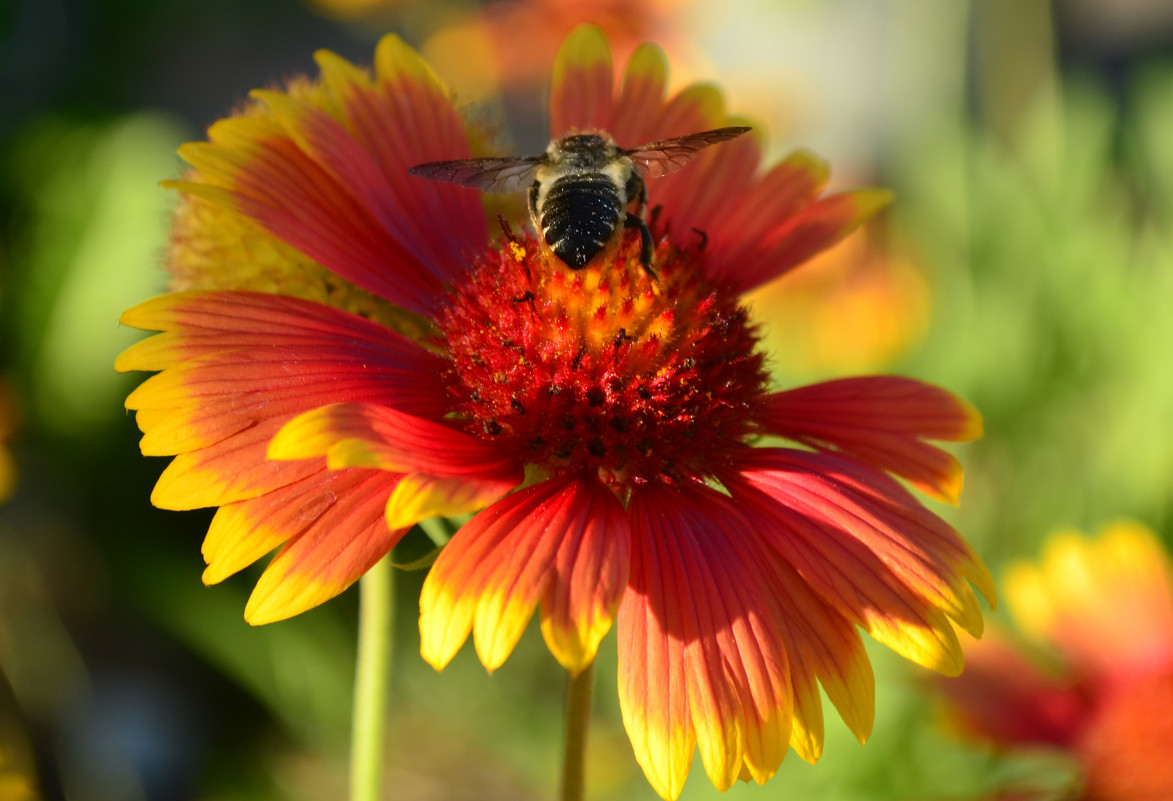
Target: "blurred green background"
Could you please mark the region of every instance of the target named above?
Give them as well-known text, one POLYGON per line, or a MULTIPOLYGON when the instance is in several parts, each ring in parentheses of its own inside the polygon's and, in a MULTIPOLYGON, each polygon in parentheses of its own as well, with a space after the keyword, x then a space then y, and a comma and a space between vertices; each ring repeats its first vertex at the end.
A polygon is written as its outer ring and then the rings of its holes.
MULTIPOLYGON (((722 82, 733 110, 749 110, 768 129, 777 155, 801 144, 831 159, 837 185, 876 183, 896 190, 896 207, 839 252, 754 298, 781 385, 877 369, 919 376, 961 393, 986 415, 986 438, 959 450, 968 470, 962 507, 938 509, 975 543, 995 573, 1061 525, 1093 530, 1116 516, 1140 519, 1170 541, 1173 492, 1173 6, 1163 0, 754 0, 750 2, 569 0, 316 0, 0 0, 0 498, 0 713, 0 800, 149 801, 343 798, 356 608, 353 592, 289 622, 251 630, 241 616, 256 571, 207 589, 200 584, 200 542, 211 514, 152 510, 147 498, 163 462, 138 456, 136 429, 121 400, 141 376, 116 376, 113 357, 141 335, 117 325, 119 311, 163 289, 162 255, 172 198, 156 184, 181 169, 174 151, 258 87, 312 69, 311 52, 322 46, 365 63, 379 35, 393 29, 424 50, 465 99, 508 127, 519 152, 542 148, 545 73, 560 37, 577 21, 601 22, 621 55, 644 38, 665 43, 678 76, 722 82)), ((388 799, 536 799, 553 797, 560 765, 563 677, 533 630, 503 669, 488 677, 468 649, 440 676, 418 658, 417 601, 421 573, 399 578, 388 799)), ((876 647, 877 725, 864 748, 829 716, 825 759, 813 768, 792 757, 765 788, 737 786, 726 797, 861 801, 977 798, 1020 775, 1062 779, 1068 767, 1045 756, 1008 758, 949 738, 925 689, 926 674, 876 647)), ((618 721, 613 634, 601 651, 588 773, 589 798, 652 799, 618 721)), ((696 760, 684 799, 717 798, 696 760)))

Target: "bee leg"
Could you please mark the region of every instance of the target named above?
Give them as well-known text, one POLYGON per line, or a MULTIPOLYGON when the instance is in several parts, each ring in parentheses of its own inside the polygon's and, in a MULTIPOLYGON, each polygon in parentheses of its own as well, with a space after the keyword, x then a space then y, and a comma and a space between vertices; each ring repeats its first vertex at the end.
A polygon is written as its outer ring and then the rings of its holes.
POLYGON ((636 215, 642 218, 646 212, 647 202, 647 191, 646 184, 640 175, 633 171, 626 184, 625 189, 626 196, 629 204, 632 202, 636 202, 636 215))
POLYGON ((628 211, 625 221, 625 228, 638 228, 640 233, 641 241, 640 261, 643 268, 658 283, 658 277, 651 266, 654 253, 654 242, 650 231, 643 218, 628 211))
POLYGON ((535 181, 530 187, 527 193, 527 204, 532 224, 536 232, 541 233, 540 218, 537 207, 537 201, 541 182, 535 181))

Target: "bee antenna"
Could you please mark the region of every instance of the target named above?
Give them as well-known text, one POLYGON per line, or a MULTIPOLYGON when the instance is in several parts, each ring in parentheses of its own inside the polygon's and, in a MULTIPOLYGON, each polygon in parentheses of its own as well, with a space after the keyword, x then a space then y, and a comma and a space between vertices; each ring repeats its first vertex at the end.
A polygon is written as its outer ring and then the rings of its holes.
POLYGON ((698 252, 704 251, 707 246, 709 238, 707 233, 704 230, 694 227, 690 229, 700 237, 700 242, 698 246, 698 252))
POLYGON ((657 225, 660 216, 663 210, 663 204, 657 204, 650 209, 649 220, 649 227, 653 227, 657 225))
POLYGON ((498 221, 504 236, 508 241, 514 244, 520 244, 520 242, 513 230, 510 224, 505 217, 504 214, 498 213, 498 221))

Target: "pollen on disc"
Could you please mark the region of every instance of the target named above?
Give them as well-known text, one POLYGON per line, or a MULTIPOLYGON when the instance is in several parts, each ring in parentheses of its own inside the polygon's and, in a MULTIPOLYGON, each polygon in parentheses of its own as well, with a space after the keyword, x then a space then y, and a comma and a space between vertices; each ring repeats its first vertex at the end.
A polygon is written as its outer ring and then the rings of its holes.
POLYGON ((470 432, 512 451, 523 461, 552 472, 593 469, 614 485, 637 483, 653 477, 705 478, 721 467, 732 445, 756 433, 753 422, 767 382, 761 354, 756 352, 757 335, 733 294, 705 279, 703 253, 662 244, 653 262, 654 279, 639 263, 639 236, 627 236, 613 261, 572 272, 530 238, 510 238, 488 254, 457 289, 440 319, 452 361, 450 381, 458 412, 470 432))

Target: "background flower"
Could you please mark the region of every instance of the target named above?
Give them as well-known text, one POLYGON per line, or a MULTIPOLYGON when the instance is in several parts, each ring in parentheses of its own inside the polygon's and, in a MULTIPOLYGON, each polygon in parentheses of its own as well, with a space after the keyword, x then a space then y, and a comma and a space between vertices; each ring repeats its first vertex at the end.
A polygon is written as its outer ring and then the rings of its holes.
POLYGON ((786 376, 869 373, 883 370, 919 344, 925 334, 931 314, 931 292, 921 267, 889 240, 882 222, 869 223, 784 281, 775 282, 754 292, 749 301, 757 316, 766 323, 763 327, 764 342, 775 374, 786 376))
POLYGON ((1094 541, 1072 531, 1052 535, 1038 564, 1020 562, 1010 567, 1004 583, 1007 604, 1023 632, 1042 653, 1059 659, 1058 667, 1046 669, 1038 655, 1019 649, 1005 635, 966 647, 971 667, 963 678, 939 684, 965 728, 1006 748, 1059 748, 1078 763, 1077 787, 1072 796, 1091 801, 1155 801, 1173 794, 1173 770, 1169 765, 1167 745, 1173 732, 1173 577, 1169 557, 1150 531, 1135 523, 1119 523, 1106 527, 1094 541))

